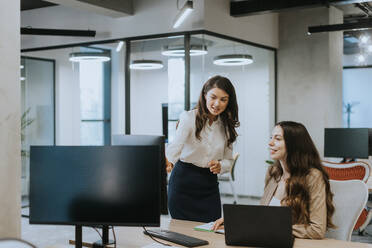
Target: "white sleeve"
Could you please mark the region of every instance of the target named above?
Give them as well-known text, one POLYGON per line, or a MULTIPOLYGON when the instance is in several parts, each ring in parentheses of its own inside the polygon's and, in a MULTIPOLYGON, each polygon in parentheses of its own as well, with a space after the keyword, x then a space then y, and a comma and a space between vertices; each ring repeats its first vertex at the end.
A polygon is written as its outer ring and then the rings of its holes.
POLYGON ((224 150, 224 155, 222 160, 220 161, 221 165, 221 170, 220 174, 222 174, 230 171, 231 167, 233 163, 233 152, 232 148, 231 148, 226 145, 225 149, 224 150))
POLYGON ((166 156, 169 162, 173 163, 174 164, 179 160, 182 150, 183 147, 187 139, 191 133, 192 131, 192 125, 194 125, 194 123, 192 123, 192 118, 189 117, 190 113, 186 112, 184 112, 180 115, 180 119, 173 142, 168 145, 166 149, 166 156))

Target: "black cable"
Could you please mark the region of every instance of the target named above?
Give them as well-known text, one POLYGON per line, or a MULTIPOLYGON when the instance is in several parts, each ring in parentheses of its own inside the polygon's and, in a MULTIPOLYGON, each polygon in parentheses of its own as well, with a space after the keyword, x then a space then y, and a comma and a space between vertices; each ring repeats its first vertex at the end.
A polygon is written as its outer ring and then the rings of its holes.
POLYGON ((26 218, 28 218, 29 220, 30 216, 28 215, 22 214, 21 217, 26 218))
POLYGON ((0 242, 5 241, 3 242, 10 241, 17 241, 28 245, 33 248, 37 248, 36 246, 29 242, 21 239, 15 238, 0 238, 0 242))
POLYGON ((97 229, 97 228, 92 226, 92 227, 99 235, 102 240, 102 235, 101 234, 97 229))
POLYGON ((114 226, 112 226, 112 231, 114 239, 114 248, 116 248, 116 237, 114 229, 114 226))
POLYGON ((155 239, 146 229, 144 226, 143 228, 145 232, 150 238, 156 242, 166 246, 172 246, 170 244, 164 243, 155 239))

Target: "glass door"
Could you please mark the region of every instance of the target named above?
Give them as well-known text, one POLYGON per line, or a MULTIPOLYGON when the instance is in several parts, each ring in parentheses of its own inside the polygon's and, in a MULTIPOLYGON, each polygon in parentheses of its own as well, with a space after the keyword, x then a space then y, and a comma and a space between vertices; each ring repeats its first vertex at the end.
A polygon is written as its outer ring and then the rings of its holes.
POLYGON ((55 98, 54 94, 55 90, 55 61, 52 60, 28 57, 21 57, 21 76, 20 80, 21 86, 21 141, 22 147, 21 151, 22 159, 22 197, 27 199, 29 190, 29 165, 30 145, 55 145, 55 98))

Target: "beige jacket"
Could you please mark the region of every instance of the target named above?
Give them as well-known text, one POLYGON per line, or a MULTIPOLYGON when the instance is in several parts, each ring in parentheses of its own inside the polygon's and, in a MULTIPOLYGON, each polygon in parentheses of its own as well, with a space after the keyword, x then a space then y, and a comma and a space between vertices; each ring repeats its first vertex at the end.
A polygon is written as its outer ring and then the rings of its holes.
MULTIPOLYGON (((319 239, 323 239, 326 231, 327 221, 326 194, 325 185, 320 171, 316 169, 312 169, 306 179, 309 186, 310 200, 310 221, 309 225, 299 224, 293 224, 293 235, 298 238, 319 239)), ((264 194, 261 200, 261 205, 269 205, 270 202, 277 188, 278 184, 274 178, 271 178, 265 186, 264 194)), ((268 178, 268 174, 267 172, 266 178, 268 178)))

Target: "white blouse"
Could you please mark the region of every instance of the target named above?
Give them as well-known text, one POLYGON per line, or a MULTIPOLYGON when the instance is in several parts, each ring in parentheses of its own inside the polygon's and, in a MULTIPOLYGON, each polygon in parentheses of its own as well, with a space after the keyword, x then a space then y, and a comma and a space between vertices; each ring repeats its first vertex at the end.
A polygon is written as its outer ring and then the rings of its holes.
POLYGON ((212 160, 219 160, 221 164, 221 174, 229 171, 233 161, 232 153, 232 149, 227 146, 227 139, 224 130, 223 124, 219 117, 210 126, 208 121, 200 133, 201 140, 197 139, 195 135, 195 128, 196 130, 195 122, 197 110, 190 110, 192 111, 183 112, 180 117, 180 121, 173 142, 167 146, 166 155, 168 161, 174 164, 179 160, 187 163, 191 163, 202 168, 209 168, 208 163, 212 160))
POLYGON ((269 206, 281 206, 281 200, 277 199, 279 198, 273 197, 272 196, 271 202, 270 200, 269 206))

